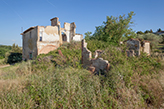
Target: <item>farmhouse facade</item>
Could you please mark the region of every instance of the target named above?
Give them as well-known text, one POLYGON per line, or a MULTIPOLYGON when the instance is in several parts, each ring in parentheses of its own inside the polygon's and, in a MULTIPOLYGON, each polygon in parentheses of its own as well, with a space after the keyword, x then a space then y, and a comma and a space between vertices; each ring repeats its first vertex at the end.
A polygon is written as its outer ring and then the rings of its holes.
POLYGON ((73 23, 69 23, 65 22, 64 24, 64 28, 61 28, 60 21, 59 23, 59 18, 56 17, 51 19, 51 26, 37 26, 31 27, 23 32, 22 34, 21 32, 23 43, 23 52, 22 56, 23 60, 33 59, 33 58, 37 57, 37 55, 45 53, 43 54, 45 54, 56 49, 64 43, 66 42, 75 41, 80 41, 83 39, 83 35, 81 34, 77 34, 76 31, 76 26, 74 22, 73 23))

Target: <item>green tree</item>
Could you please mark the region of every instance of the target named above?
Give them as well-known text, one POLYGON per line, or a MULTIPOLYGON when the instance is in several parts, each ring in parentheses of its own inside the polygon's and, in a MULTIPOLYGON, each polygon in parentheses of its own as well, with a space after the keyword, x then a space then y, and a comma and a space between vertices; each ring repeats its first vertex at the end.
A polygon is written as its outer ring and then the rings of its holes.
POLYGON ((127 17, 124 15, 121 16, 121 14, 119 17, 115 17, 111 16, 112 17, 107 16, 107 18, 106 22, 103 22, 103 25, 96 27, 95 33, 90 38, 91 40, 91 38, 103 41, 110 43, 116 44, 120 44, 119 43, 122 39, 135 37, 136 34, 132 30, 131 28, 130 30, 130 24, 134 24, 133 23, 131 20, 133 15, 134 17, 134 12, 130 12, 127 17))
POLYGON ((0 59, 6 58, 5 57, 5 53, 10 51, 11 50, 11 46, 1 45, 0 46, 0 59))
POLYGON ((87 40, 91 39, 89 38, 93 36, 91 35, 92 33, 93 32, 89 32, 89 31, 85 33, 85 39, 87 40))
POLYGON ((11 52, 16 53, 22 53, 22 49, 17 45, 15 45, 15 42, 12 46, 11 52))

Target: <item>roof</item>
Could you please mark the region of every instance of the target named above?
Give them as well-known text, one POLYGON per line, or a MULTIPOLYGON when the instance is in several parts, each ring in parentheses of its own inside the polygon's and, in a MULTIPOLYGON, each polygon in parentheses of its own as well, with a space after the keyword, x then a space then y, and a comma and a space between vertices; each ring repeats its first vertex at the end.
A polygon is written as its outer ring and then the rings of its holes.
POLYGON ((60 18, 56 17, 49 20, 52 21, 54 19, 58 19, 60 18))
POLYGON ((31 30, 35 28, 37 26, 32 26, 34 27, 30 27, 30 28, 26 30, 22 33, 20 34, 22 35, 31 30))

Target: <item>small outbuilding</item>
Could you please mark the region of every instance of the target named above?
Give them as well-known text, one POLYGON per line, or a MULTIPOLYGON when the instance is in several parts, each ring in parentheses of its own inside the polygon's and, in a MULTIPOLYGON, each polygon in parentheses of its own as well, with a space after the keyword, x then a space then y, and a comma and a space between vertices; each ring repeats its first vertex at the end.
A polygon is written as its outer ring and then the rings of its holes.
POLYGON ((141 52, 144 52, 148 54, 149 56, 150 54, 150 42, 149 41, 136 39, 131 38, 131 39, 125 41, 123 42, 127 44, 128 51, 127 49, 127 56, 139 56, 141 52))

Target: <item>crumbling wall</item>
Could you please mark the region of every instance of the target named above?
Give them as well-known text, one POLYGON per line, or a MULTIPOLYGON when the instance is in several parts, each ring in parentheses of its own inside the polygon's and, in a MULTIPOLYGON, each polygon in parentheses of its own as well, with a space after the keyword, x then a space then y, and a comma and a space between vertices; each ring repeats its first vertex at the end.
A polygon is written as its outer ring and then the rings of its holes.
POLYGON ((83 39, 82 42, 82 63, 84 68, 88 68, 91 64, 91 61, 92 55, 91 51, 87 49, 87 42, 86 44, 85 39, 83 39))
POLYGON ((107 71, 109 70, 110 66, 109 62, 107 60, 103 60, 103 58, 97 58, 102 52, 101 50, 97 50, 95 51, 97 54, 96 58, 92 59, 92 55, 91 50, 90 52, 87 48, 87 42, 86 44, 85 39, 83 39, 82 42, 82 61, 83 67, 88 69, 89 70, 93 73, 106 70, 107 71))
POLYGON ((146 54, 150 55, 150 42, 146 41, 144 41, 144 45, 143 48, 144 46, 143 52, 148 53, 146 54))
POLYGON ((144 52, 148 54, 149 56, 150 54, 150 42, 145 40, 131 39, 130 39, 126 41, 127 45, 128 50, 127 48, 126 52, 128 57, 135 56, 139 56, 141 52, 144 52))
MULTIPOLYGON (((136 39, 129 39, 127 42, 127 46, 131 53, 132 52, 133 53, 134 50, 135 55, 138 56, 140 55, 140 51, 141 47, 140 41, 136 39)), ((130 54, 132 55, 134 54, 130 54)))
POLYGON ((55 41, 59 41, 60 36, 59 35, 59 30, 57 26, 45 26, 47 27, 42 26, 38 26, 39 29, 38 42, 41 36, 42 38, 42 42, 46 41, 51 42, 55 41))
POLYGON ((103 58, 98 58, 96 59, 92 59, 91 61, 91 65, 89 66, 94 67, 95 67, 95 72, 103 71, 104 70, 108 71, 110 66, 109 62, 107 60, 103 60, 103 58))
POLYGON ((73 37, 73 41, 81 41, 83 39, 83 35, 81 34, 77 34, 73 37))
POLYGON ((41 54, 47 54, 47 53, 56 49, 60 46, 60 39, 59 28, 56 26, 45 26, 47 27, 42 26, 38 26, 38 38, 37 45, 38 51, 38 55, 41 54), (40 40, 40 37, 42 37, 42 40, 40 40))

